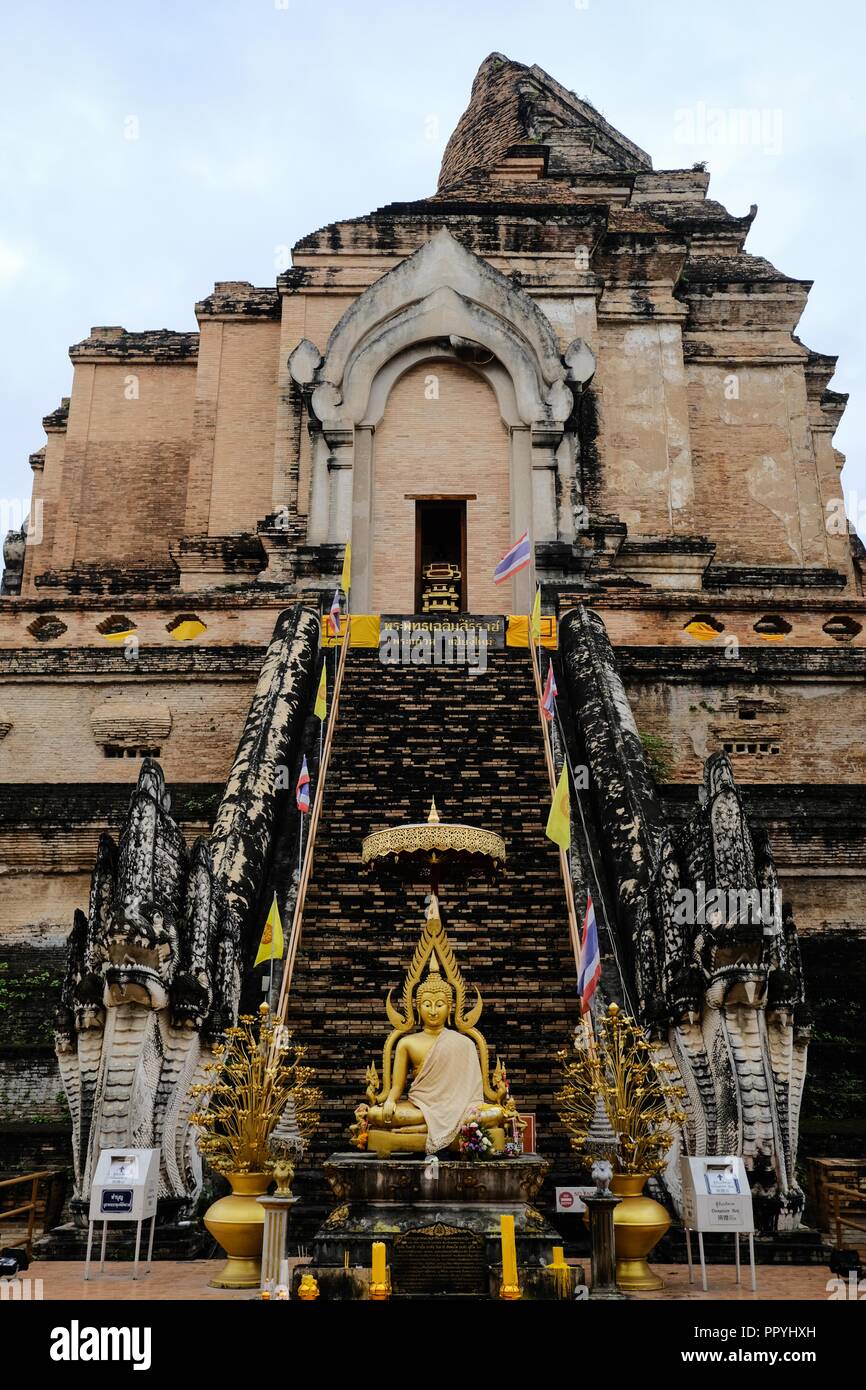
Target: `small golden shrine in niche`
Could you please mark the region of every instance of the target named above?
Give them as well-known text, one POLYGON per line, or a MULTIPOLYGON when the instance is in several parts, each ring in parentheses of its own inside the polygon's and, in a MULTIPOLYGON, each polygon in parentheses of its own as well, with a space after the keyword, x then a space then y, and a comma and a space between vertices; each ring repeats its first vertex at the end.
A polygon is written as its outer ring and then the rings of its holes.
POLYGON ((459 566, 446 562, 428 564, 424 569, 422 580, 422 613, 456 613, 460 611, 460 583, 462 576, 459 566))

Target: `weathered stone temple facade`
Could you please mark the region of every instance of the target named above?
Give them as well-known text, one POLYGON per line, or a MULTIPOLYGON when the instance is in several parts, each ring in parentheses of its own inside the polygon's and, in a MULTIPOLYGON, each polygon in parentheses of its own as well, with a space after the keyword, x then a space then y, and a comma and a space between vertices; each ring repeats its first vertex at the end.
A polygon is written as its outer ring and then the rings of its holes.
MULTIPOLYGON (((197 333, 98 327, 72 349, 72 394, 44 419, 27 544, 10 537, 0 612, 0 922, 2 1166, 68 1152, 70 1123, 54 1057, 53 1016, 61 976, 60 1058, 75 1123, 79 1185, 95 1134, 167 1134, 164 1194, 179 1201, 196 1186, 181 1108, 155 1121, 139 1098, 142 1075, 160 1095, 193 1078, 199 1053, 183 1029, 211 1037, 258 978, 249 968, 273 891, 290 919, 297 822, 290 791, 305 751, 315 778, 319 731, 311 712, 321 654, 315 613, 328 608, 351 536, 354 614, 418 614, 428 561, 457 571, 458 611, 487 617, 528 613, 535 579, 560 634, 556 663, 565 741, 590 774, 573 860, 578 897, 590 882, 603 913, 604 989, 630 1002, 669 1047, 688 1085, 693 1142, 774 1164, 781 1191, 796 1191, 797 1123, 806 1152, 861 1152, 866 1115, 862 1060, 866 867, 863 551, 845 522, 833 434, 846 400, 829 387, 836 359, 808 349, 795 334, 810 288, 744 248, 756 211, 734 216, 711 198, 703 168, 655 171, 649 155, 546 73, 492 54, 481 66, 432 195, 331 224, 302 239, 275 287, 223 281, 196 306, 197 333), (677 888, 775 889, 787 904, 775 932, 674 922, 677 888), (532 539, 534 566, 497 587, 493 567, 523 531, 532 539), (810 1075, 800 1113, 806 1036, 812 1027, 810 1075), (72 960, 65 941, 79 909, 72 960)), ((509 1058, 515 1095, 538 1116, 538 1148, 570 1173, 565 1136, 555 1115, 556 1057, 576 1019, 574 967, 555 850, 543 835, 550 793, 527 647, 502 646, 477 677, 461 667, 382 666, 374 650, 350 651, 291 1011, 327 1098, 322 1148, 340 1146, 384 1020, 382 1001, 411 951, 424 902, 363 878, 359 841, 378 825, 421 818, 433 792, 444 815, 499 830, 509 846, 509 877, 496 889, 472 885, 444 902, 456 951, 485 998, 487 1033, 509 1058)))

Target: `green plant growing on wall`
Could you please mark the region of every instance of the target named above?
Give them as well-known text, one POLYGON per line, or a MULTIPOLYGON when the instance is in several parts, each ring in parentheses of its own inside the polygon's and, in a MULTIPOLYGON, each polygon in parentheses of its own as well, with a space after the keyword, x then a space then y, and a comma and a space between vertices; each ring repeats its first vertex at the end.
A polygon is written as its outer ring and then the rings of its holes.
POLYGON ((5 1041, 29 1046, 50 1044, 53 1040, 54 1018, 54 1006, 61 984, 61 978, 47 969, 31 969, 18 974, 9 974, 9 962, 0 962, 0 1031, 5 1041))
POLYGON ((639 735, 647 760, 651 774, 656 782, 665 782, 669 780, 672 772, 673 764, 673 749, 671 743, 661 736, 652 733, 639 731, 639 735))

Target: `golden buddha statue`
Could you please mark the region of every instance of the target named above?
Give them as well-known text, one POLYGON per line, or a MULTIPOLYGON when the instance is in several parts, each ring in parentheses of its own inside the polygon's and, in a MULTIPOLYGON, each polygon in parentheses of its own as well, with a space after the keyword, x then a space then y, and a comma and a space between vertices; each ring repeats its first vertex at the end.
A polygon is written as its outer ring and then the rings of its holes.
POLYGON ((470 1010, 465 1009, 465 985, 442 926, 435 894, 402 991, 402 1013, 394 1006, 390 992, 385 1007, 393 1029, 383 1048, 383 1083, 374 1064, 367 1070, 367 1104, 359 1106, 350 1134, 355 1145, 380 1154, 406 1150, 434 1153, 447 1148, 459 1149, 460 1130, 473 1119, 490 1140, 492 1149, 502 1151, 509 1140, 518 1145, 522 1126, 509 1092, 504 1069, 498 1059, 491 1078, 488 1074, 488 1048, 476 1025, 483 1006, 479 994, 470 1010))

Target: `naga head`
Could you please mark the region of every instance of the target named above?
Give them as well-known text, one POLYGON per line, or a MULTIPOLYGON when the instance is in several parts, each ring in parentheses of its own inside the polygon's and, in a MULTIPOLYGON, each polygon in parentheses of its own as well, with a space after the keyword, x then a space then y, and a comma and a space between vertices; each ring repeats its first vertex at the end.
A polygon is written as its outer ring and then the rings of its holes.
POLYGON ((105 984, 104 1003, 109 1006, 127 1003, 135 1003, 158 1010, 166 1007, 169 1001, 169 990, 176 970, 178 945, 176 926, 171 915, 157 903, 147 901, 127 903, 122 911, 113 914, 103 940, 103 977, 105 984))
POLYGON ((718 1008, 737 1005, 749 1008, 763 1008, 766 1001, 767 977, 766 947, 761 924, 742 920, 717 924, 707 923, 698 934, 695 944, 706 982, 706 1001, 718 1008))

